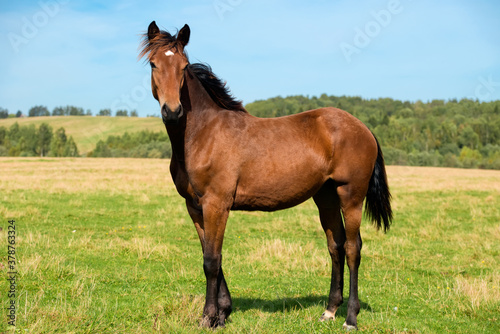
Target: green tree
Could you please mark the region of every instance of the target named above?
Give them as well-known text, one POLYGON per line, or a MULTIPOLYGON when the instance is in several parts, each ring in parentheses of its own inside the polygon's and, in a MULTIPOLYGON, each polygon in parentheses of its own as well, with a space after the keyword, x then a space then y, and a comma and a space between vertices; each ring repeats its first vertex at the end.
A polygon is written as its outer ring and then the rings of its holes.
POLYGON ((0 107, 0 119, 4 119, 9 117, 9 114, 7 109, 0 107))
POLYGON ((68 157, 75 157, 79 156, 79 154, 77 146, 75 142, 74 141, 72 136, 70 136, 66 143, 64 147, 64 151, 63 156, 68 157))
POLYGON ((473 129, 470 125, 467 125, 461 132, 458 139, 458 142, 461 148, 466 146, 472 149, 477 149, 480 141, 479 136, 473 129))
POLYGON ((96 147, 90 154, 91 157, 110 157, 112 156, 111 151, 104 141, 100 140, 99 140, 96 145, 96 147))
POLYGON ((37 153, 37 131, 35 126, 36 125, 32 124, 28 126, 21 126, 19 129, 20 136, 20 140, 18 144, 20 155, 25 156, 35 156, 37 153))
POLYGON ((63 157, 65 153, 65 148, 67 141, 67 137, 65 133, 65 129, 61 127, 53 134, 53 137, 51 142, 51 146, 50 150, 51 156, 59 157, 63 157))
POLYGON ((39 105, 40 106, 35 106, 29 109, 28 116, 31 117, 50 116, 50 113, 47 107, 39 105))
POLYGON ((65 109, 62 107, 55 107, 52 112, 52 116, 64 116, 65 114, 65 109))
POLYGON ((46 156, 50 149, 50 146, 52 138, 52 128, 46 123, 42 123, 38 129, 36 139, 37 137, 37 152, 41 157, 46 156))
POLYGON ((69 115, 74 116, 84 116, 85 114, 84 109, 79 107, 72 106, 68 106, 69 111, 69 115))
POLYGON ((121 116, 128 117, 128 111, 126 110, 117 110, 116 115, 117 116, 121 116))
POLYGON ((63 107, 64 106, 55 107, 53 110, 52 115, 55 116, 82 116, 86 115, 83 108, 69 105, 63 107))
POLYGON ((6 128, 4 126, 0 126, 0 145, 4 146, 6 141, 7 135, 8 133, 6 128))
POLYGON ((97 115, 98 116, 111 116, 111 109, 101 109, 97 115))
POLYGON ((12 146, 16 146, 21 136, 19 124, 16 122, 9 127, 9 130, 7 136, 7 140, 9 141, 9 145, 12 146))
POLYGON ((480 152, 476 150, 470 148, 466 146, 464 146, 461 151, 459 158, 459 160, 461 163, 463 167, 470 168, 477 168, 481 162, 482 156, 480 152))

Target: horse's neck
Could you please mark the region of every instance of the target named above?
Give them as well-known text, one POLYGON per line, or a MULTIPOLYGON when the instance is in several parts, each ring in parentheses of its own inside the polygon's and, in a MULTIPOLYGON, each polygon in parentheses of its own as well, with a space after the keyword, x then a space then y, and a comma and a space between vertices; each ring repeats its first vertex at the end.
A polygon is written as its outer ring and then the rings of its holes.
POLYGON ((176 125, 166 125, 166 129, 171 143, 172 149, 172 158, 174 158, 181 162, 184 162, 184 146, 185 126, 182 126, 182 124, 178 124, 176 125))
POLYGON ((201 84, 198 79, 191 74, 186 73, 184 83, 181 89, 181 102, 184 112, 184 116, 179 120, 179 124, 166 126, 172 147, 173 155, 179 162, 184 162, 185 154, 185 146, 187 141, 194 136, 206 125, 209 120, 215 116, 215 112, 218 108, 216 104, 212 100, 201 84))

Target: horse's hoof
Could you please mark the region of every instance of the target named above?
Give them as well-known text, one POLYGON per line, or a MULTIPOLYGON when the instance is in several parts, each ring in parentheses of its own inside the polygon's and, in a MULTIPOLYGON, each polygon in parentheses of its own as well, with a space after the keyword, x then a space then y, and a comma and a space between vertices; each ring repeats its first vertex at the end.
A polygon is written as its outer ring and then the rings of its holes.
POLYGON ((353 331, 357 330, 357 327, 352 325, 347 325, 349 324, 345 323, 344 322, 343 327, 346 331, 351 331, 355 330, 353 331))
POLYGON ((219 312, 218 323, 218 327, 225 328, 226 321, 228 321, 228 318, 232 310, 230 307, 229 309, 223 310, 225 311, 221 310, 219 312))
POLYGON ((319 320, 320 321, 322 322, 325 321, 335 320, 335 314, 327 310, 321 315, 321 316, 319 320))
POLYGON ((211 317, 205 316, 204 315, 200 322, 199 326, 202 328, 212 328, 212 322, 210 318, 211 317))
POLYGON ((218 318, 220 319, 216 322, 217 327, 220 328, 225 328, 226 320, 222 318, 218 318))

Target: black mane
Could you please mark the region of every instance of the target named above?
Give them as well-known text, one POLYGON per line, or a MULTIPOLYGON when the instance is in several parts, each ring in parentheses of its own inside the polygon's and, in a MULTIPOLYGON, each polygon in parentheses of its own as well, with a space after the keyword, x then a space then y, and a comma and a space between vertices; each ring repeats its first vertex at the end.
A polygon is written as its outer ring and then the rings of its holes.
POLYGON ((214 102, 221 108, 234 111, 247 112, 240 100, 236 100, 231 94, 229 89, 226 85, 226 83, 219 79, 213 72, 210 66, 206 64, 196 63, 188 66, 190 70, 198 79, 214 102))
MULTIPOLYGON (((214 102, 221 108, 234 111, 247 112, 240 100, 236 100, 230 93, 230 91, 226 84, 215 75, 209 65, 198 63, 193 64, 188 64, 192 74, 196 76, 214 102)), ((172 48, 181 49, 177 41, 177 35, 171 35, 168 31, 161 30, 153 39, 149 40, 147 33, 143 35, 142 48, 139 58, 145 57, 149 61, 153 54, 154 54, 160 49, 170 49, 172 48)), ((187 60, 188 59, 187 55, 184 51, 187 60)))

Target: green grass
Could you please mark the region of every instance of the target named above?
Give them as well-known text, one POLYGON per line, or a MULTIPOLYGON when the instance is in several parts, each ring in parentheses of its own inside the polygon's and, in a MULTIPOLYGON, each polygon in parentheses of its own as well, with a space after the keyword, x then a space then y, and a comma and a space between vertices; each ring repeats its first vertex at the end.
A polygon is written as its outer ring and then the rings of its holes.
MULTIPOLYGON (((18 277, 17 294, 17 333, 212 333, 198 327, 204 301, 205 284, 199 240, 181 199, 177 194, 168 173, 168 161, 151 159, 24 159, 0 158, 2 173, 0 177, 0 236, 2 277, 7 276, 7 219, 16 219, 16 249, 18 277)), ((362 226, 363 245, 360 278, 361 311, 358 317, 359 332, 371 333, 499 333, 500 326, 500 172, 433 168, 389 167, 388 171, 394 199, 395 221, 389 234, 378 233, 367 221, 362 226)), ((346 314, 346 302, 339 311, 335 321, 324 323, 317 321, 326 306, 331 268, 325 240, 314 204, 309 201, 293 209, 271 213, 231 212, 224 240, 223 265, 233 300, 234 311, 223 333, 341 333, 346 314)), ((6 279, 1 279, 0 292, 3 311, 8 304, 6 279)), ((1 315, 0 332, 13 331, 1 315)))
POLYGON ((109 135, 121 135, 128 131, 129 133, 143 130, 158 131, 164 131, 164 126, 160 118, 154 117, 141 118, 135 117, 101 117, 79 116, 52 116, 48 117, 38 117, 16 118, 0 119, 0 125, 8 128, 17 121, 22 126, 33 124, 38 127, 42 123, 48 123, 55 131, 61 127, 65 128, 67 136, 73 136, 81 155, 85 154, 95 148, 96 143, 100 140, 106 140, 109 135))

